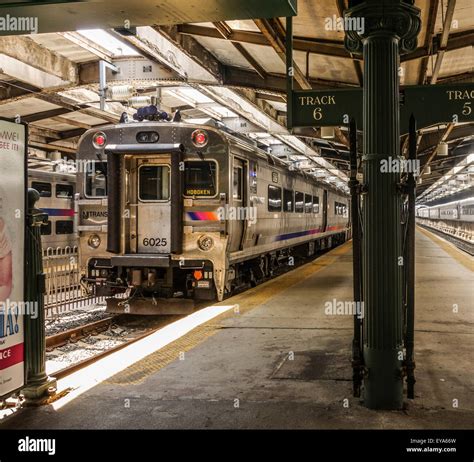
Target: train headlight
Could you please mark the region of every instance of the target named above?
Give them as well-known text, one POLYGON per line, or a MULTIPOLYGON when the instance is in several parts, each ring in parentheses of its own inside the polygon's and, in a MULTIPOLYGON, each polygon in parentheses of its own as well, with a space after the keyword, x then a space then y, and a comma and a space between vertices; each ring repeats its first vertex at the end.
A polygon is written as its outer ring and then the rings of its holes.
POLYGON ((214 245, 213 239, 209 236, 203 235, 205 236, 201 236, 198 240, 198 247, 203 251, 208 251, 212 249, 214 245))
POLYGON ((96 249, 100 246, 101 240, 100 236, 96 234, 94 234, 90 236, 88 240, 88 244, 91 248, 96 249))
POLYGON ((93 135, 92 142, 95 148, 100 149, 104 147, 106 143, 107 139, 105 133, 102 132, 98 132, 93 135))
POLYGON ((193 131, 191 137, 192 141, 195 146, 200 148, 206 146, 208 142, 208 136, 206 132, 198 129, 198 130, 193 131))

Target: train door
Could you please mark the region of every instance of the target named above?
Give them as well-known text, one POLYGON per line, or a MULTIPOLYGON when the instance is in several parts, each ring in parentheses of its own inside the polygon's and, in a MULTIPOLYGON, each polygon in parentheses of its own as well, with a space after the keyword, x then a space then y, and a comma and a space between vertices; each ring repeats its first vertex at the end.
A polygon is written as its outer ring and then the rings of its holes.
POLYGON ((137 164, 137 200, 136 204, 137 208, 136 212, 137 240, 137 253, 170 253, 171 249, 171 190, 170 157, 159 157, 161 158, 145 159, 138 159, 137 164))
POLYGON ((323 232, 326 231, 327 227, 328 219, 328 192, 327 190, 323 190, 323 201, 322 207, 323 215, 322 228, 323 232))
POLYGON ((232 231, 231 236, 231 250, 236 251, 242 249, 247 226, 246 214, 247 210, 246 203, 247 199, 246 188, 246 180, 247 176, 246 171, 246 164, 244 160, 235 157, 233 158, 232 173, 232 209, 229 210, 227 218, 231 221, 232 225, 231 226, 232 231))

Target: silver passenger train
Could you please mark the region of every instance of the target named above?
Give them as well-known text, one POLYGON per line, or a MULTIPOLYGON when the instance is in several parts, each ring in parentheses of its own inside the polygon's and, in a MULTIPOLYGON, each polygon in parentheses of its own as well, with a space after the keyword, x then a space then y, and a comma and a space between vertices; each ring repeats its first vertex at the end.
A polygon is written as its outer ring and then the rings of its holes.
POLYGON ((418 224, 452 236, 456 238, 471 244, 474 243, 474 197, 433 206, 421 206, 417 208, 416 213, 418 224))
POLYGON ((28 187, 38 190, 40 197, 36 207, 45 211, 48 215, 48 220, 46 225, 41 227, 43 253, 54 253, 61 249, 68 247, 72 248, 77 246, 77 238, 74 232, 74 208, 73 204, 76 187, 76 178, 75 174, 65 173, 35 169, 28 169, 28 187))
POLYGON ((344 242, 350 233, 349 202, 348 197, 306 175, 289 170, 287 165, 266 153, 248 140, 214 127, 182 123, 146 121, 106 126, 99 131, 91 129, 82 136, 78 149, 78 198, 77 202, 80 263, 83 280, 91 293, 109 296, 108 310, 118 312, 169 314, 192 310, 194 300, 220 300, 238 290, 255 284, 270 277, 297 258, 310 256, 319 250, 333 247, 344 242))
POLYGON ((474 222, 474 198, 464 199, 464 200, 449 202, 449 203, 428 207, 429 206, 417 208, 417 216, 421 218, 429 218, 435 220, 441 219, 442 220, 452 220, 462 222, 474 222))

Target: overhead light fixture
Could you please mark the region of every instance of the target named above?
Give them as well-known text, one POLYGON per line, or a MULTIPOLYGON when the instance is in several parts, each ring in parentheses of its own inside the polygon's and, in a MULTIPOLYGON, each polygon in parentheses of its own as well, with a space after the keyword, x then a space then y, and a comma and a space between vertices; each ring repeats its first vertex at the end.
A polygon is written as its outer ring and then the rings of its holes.
POLYGON ((438 144, 437 151, 437 155, 440 156, 448 156, 448 143, 442 141, 438 144))
POLYGON ((324 139, 333 139, 335 136, 335 132, 334 127, 321 127, 321 138, 324 139))

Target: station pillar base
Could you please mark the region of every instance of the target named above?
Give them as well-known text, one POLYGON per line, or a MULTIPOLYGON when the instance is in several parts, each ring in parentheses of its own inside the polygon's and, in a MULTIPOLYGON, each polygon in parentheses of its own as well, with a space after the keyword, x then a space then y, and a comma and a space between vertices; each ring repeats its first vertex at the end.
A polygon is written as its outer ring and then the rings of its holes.
POLYGON ((371 409, 396 410, 403 408, 403 387, 402 362, 399 358, 402 349, 382 350, 365 347, 364 352, 365 364, 367 372, 364 379, 364 405, 371 409))
POLYGON ((45 381, 41 381, 40 383, 29 383, 26 387, 22 389, 22 393, 26 401, 26 405, 35 405, 39 404, 47 397, 55 393, 57 386, 57 380, 53 377, 47 377, 45 381))

